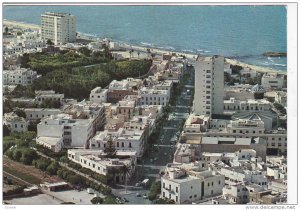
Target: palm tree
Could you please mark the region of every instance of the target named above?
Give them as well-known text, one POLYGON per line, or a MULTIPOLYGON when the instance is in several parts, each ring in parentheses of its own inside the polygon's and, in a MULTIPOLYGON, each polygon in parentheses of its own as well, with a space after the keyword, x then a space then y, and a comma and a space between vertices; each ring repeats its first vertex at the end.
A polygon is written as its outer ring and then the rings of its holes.
POLYGON ((127 194, 127 175, 129 175, 131 171, 130 167, 126 165, 123 165, 121 169, 120 170, 122 173, 124 178, 125 176, 125 194, 127 194))
POLYGON ((139 59, 140 52, 137 53, 139 59))

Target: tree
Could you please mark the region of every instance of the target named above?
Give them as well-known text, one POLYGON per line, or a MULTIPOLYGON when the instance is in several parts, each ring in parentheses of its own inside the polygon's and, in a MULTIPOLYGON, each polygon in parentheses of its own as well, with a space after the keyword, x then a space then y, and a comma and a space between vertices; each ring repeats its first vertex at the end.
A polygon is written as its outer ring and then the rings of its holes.
POLYGON ((49 39, 46 41, 46 44, 51 46, 55 44, 49 39))
POLYGON ((127 193, 127 183, 128 179, 127 181, 127 175, 129 175, 131 170, 129 169, 131 168, 126 165, 123 165, 121 169, 121 171, 123 175, 124 178, 125 176, 125 193, 127 193))
POLYGON ((90 57, 91 53, 91 49, 90 51, 87 47, 81 47, 78 51, 84 55, 88 57, 90 57))
POLYGON ((22 34, 21 30, 20 32, 19 30, 17 33, 17 36, 21 36, 22 34))
POLYGON ((111 196, 107 196, 104 200, 103 204, 118 204, 116 199, 115 198, 111 196))
POLYGON ((56 175, 59 168, 59 164, 55 161, 51 162, 51 164, 46 168, 48 169, 46 169, 49 174, 52 175, 56 175))
POLYGON ((8 136, 10 135, 10 131, 7 125, 5 124, 3 124, 3 137, 8 136))
POLYGON ((13 160, 20 161, 20 160, 22 156, 22 152, 18 149, 14 149, 13 151, 12 158, 13 156, 13 160))
POLYGON ((8 32, 8 27, 5 27, 5 33, 7 36, 8 32))
POLYGON ((92 204, 103 204, 104 200, 103 198, 99 197, 94 197, 91 201, 92 204))
POLYGON ((161 193, 161 182, 159 181, 155 182, 153 182, 150 188, 150 191, 148 195, 149 200, 153 201, 154 200, 156 199, 157 195, 161 193))
POLYGON ((16 115, 18 115, 20 117, 26 118, 26 114, 24 110, 18 109, 14 111, 16 115))
POLYGON ((140 53, 139 51, 137 54, 139 59, 140 53))
POLYGON ((109 136, 109 140, 107 142, 107 146, 104 150, 105 153, 107 153, 107 157, 114 157, 116 153, 116 151, 115 146, 113 140, 111 136, 109 136))

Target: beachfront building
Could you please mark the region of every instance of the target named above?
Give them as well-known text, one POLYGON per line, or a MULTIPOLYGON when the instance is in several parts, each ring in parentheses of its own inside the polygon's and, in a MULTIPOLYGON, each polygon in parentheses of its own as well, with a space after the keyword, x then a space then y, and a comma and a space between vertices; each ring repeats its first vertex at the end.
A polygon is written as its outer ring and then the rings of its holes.
POLYGON ((216 196, 221 195, 225 180, 223 175, 217 175, 210 171, 203 168, 195 167, 190 169, 186 169, 180 165, 172 165, 166 168, 165 175, 161 177, 161 197, 169 199, 174 200, 176 204, 190 204, 194 202, 198 202, 205 199, 216 196))
POLYGON ((37 80, 37 72, 29 69, 21 68, 17 68, 19 69, 11 70, 3 70, 3 85, 23 85, 25 86, 31 84, 36 78, 37 80))
POLYGON ((47 40, 49 39, 54 42, 55 45, 69 42, 73 42, 76 41, 76 17, 73 15, 65 13, 64 13, 45 12, 47 13, 42 14, 41 17, 41 25, 42 39, 47 40))
POLYGON ((48 117, 43 118, 37 126, 37 138, 46 137, 54 137, 59 138, 63 137, 63 143, 64 147, 86 147, 89 139, 93 137, 94 132, 93 125, 93 119, 73 119, 71 115, 65 114, 59 114, 57 115, 52 115, 48 117))
POLYGON ((23 132, 27 131, 28 127, 28 123, 23 117, 19 117, 18 115, 13 112, 9 113, 6 113, 4 114, 3 123, 4 124, 8 127, 11 132, 23 132))
POLYGON ((90 97, 90 101, 97 103, 106 103, 107 101, 107 96, 108 90, 106 89, 101 89, 101 87, 97 87, 92 90, 91 89, 90 97))
POLYGON ((114 158, 110 156, 102 150, 93 150, 73 149, 69 149, 68 152, 68 158, 72 161, 81 165, 82 167, 87 168, 99 174, 112 177, 112 181, 116 184, 126 183, 126 179, 129 181, 135 170, 135 166, 137 165, 136 158, 136 152, 132 151, 118 151, 114 154, 114 158), (124 173, 124 167, 126 167, 129 173, 124 173))
POLYGON ((266 89, 270 89, 276 88, 274 89, 279 89, 283 88, 284 82, 284 75, 279 74, 275 73, 266 73, 262 76, 261 81, 261 83, 264 88, 266 89))
POLYGON ((198 56, 195 65, 195 89, 193 110, 195 114, 203 115, 207 115, 211 116, 213 114, 223 114, 224 105, 223 101, 224 93, 224 57, 220 56, 206 57, 202 57, 198 56))
POLYGON ((59 94, 54 92, 56 91, 50 90, 47 90, 43 91, 35 91, 36 98, 35 98, 37 102, 38 103, 40 104, 46 101, 57 101, 61 103, 62 103, 63 97, 64 99, 64 94, 59 94))
POLYGON ((158 90, 150 88, 142 87, 144 88, 141 88, 138 95, 139 95, 139 104, 142 105, 159 105, 166 106, 168 103, 170 98, 168 90, 158 90))

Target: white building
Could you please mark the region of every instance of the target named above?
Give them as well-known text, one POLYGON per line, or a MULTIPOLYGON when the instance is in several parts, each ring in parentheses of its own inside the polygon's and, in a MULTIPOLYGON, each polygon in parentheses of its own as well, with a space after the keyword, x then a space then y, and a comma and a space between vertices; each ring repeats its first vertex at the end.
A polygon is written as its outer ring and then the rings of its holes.
POLYGON ((279 89, 283 88, 284 79, 284 75, 282 75, 275 73, 265 73, 262 78, 261 81, 262 86, 266 89, 271 88, 279 89))
POLYGON ((168 90, 161 90, 149 89, 145 87, 143 87, 139 92, 138 94, 140 97, 139 105, 159 105, 166 106, 168 103, 170 98, 169 95, 168 90))
POLYGON ((220 56, 215 56, 211 57, 198 57, 195 66, 195 86, 194 105, 193 109, 196 114, 203 115, 207 115, 211 116, 213 114, 223 114, 223 108, 224 86, 224 57, 220 56))
POLYGON ((244 134, 248 133, 257 134, 263 134, 265 130, 264 126, 264 122, 260 120, 238 120, 234 121, 231 121, 230 124, 227 125, 227 130, 229 133, 244 134))
POLYGON ((72 119, 72 116, 67 114, 59 114, 57 115, 52 115, 49 117, 43 118, 37 126, 37 138, 44 137, 59 137, 57 138, 63 137, 63 142, 65 147, 86 147, 89 139, 91 139, 94 131, 93 126, 93 119, 72 119))
POLYGON ((39 108, 25 108, 24 111, 26 115, 26 120, 39 120, 45 117, 50 117, 50 115, 56 115, 60 113, 62 113, 62 111, 58 109, 39 108))
POLYGON ((230 185, 226 185, 223 189, 223 195, 222 197, 228 200, 230 204, 245 204, 249 202, 249 192, 245 185, 244 184, 240 182, 241 183, 237 183, 230 185))
POLYGON ((206 198, 221 195, 224 184, 224 175, 216 175, 211 171, 200 169, 191 170, 187 171, 184 169, 176 167, 171 167, 167 169, 165 175, 161 177, 161 197, 171 199, 175 201, 175 203, 180 204, 184 203, 189 204, 193 202, 200 201, 206 198))
POLYGON ((105 176, 109 175, 114 176, 115 183, 125 183, 126 177, 128 182, 135 170, 136 162, 136 152, 132 151, 117 151, 114 158, 109 158, 106 153, 101 150, 91 150, 73 149, 68 151, 68 158, 73 161, 81 165, 82 167, 87 168, 99 174, 105 175, 105 176), (129 173, 125 176, 124 171, 123 173, 122 169, 125 165, 128 169, 129 173))
POLYGON ((65 13, 61 13, 46 12, 46 13, 41 15, 41 25, 42 39, 47 40, 49 39, 55 43, 56 45, 59 44, 76 41, 76 17, 73 15, 65 13))
POLYGON ((54 152, 60 152, 62 150, 63 146, 63 137, 49 137, 41 136, 36 138, 36 143, 53 151, 54 152))
POLYGON ((3 124, 7 125, 10 130, 10 131, 15 132, 23 132, 27 131, 28 127, 28 122, 22 117, 20 117, 13 112, 9 113, 5 113, 4 115, 3 124))
POLYGON ((37 80, 37 72, 32 70, 23 68, 18 68, 20 69, 12 70, 3 70, 3 85, 23 85, 25 86, 31 84, 36 78, 37 80))
POLYGON ((218 172, 221 174, 225 176, 225 183, 230 185, 234 183, 241 182, 245 182, 257 184, 261 186, 266 189, 267 189, 267 177, 260 171, 251 171, 247 169, 244 169, 240 167, 231 167, 229 168, 220 168, 222 169, 218 172))
POLYGON ((267 111, 271 109, 271 105, 270 102, 264 99, 248 99, 244 101, 245 100, 237 100, 233 97, 228 100, 224 100, 224 111, 230 111, 243 112, 247 111, 250 112, 267 111))
POLYGON ((39 104, 44 102, 45 101, 49 100, 50 101, 59 101, 61 104, 64 97, 64 94, 59 94, 54 92, 56 91, 51 90, 47 90, 45 91, 35 91, 36 99, 36 100, 39 104))
POLYGON ((92 90, 91 89, 90 97, 90 101, 98 103, 106 103, 107 101, 107 94, 108 90, 106 89, 101 89, 101 87, 97 87, 92 90))

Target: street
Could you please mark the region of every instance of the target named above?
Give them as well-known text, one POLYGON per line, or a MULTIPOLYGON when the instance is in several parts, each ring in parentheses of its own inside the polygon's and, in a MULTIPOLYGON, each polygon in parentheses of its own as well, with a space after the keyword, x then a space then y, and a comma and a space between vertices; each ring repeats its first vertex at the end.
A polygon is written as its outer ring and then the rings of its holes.
MULTIPOLYGON (((163 123, 163 127, 160 129, 159 136, 155 144, 153 144, 149 155, 142 160, 136 167, 136 172, 134 177, 128 185, 134 186, 136 184, 135 182, 148 178, 152 181, 160 181, 160 172, 164 170, 167 164, 173 162, 173 156, 176 150, 176 144, 178 139, 180 135, 180 131, 182 123, 186 120, 191 110, 190 106, 193 99, 193 95, 188 95, 186 90, 193 90, 194 84, 194 71, 191 71, 191 74, 187 80, 183 82, 183 88, 179 97, 177 98, 176 105, 172 107, 172 111, 169 115, 167 120, 163 123)), ((124 188, 122 189, 114 189, 114 193, 122 197, 124 197, 129 201, 128 204, 148 204, 152 202, 142 197, 149 192, 143 188, 127 191, 127 194, 125 194, 124 188), (140 198, 139 195, 142 195, 140 198)))

